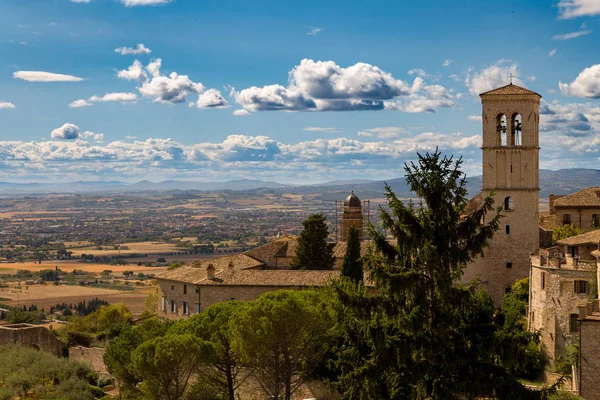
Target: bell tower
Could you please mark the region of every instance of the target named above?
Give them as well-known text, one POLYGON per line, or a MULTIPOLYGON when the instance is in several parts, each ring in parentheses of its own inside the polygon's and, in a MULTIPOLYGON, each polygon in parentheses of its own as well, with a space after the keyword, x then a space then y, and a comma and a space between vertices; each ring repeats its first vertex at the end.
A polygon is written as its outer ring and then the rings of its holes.
POLYGON ((518 280, 528 277, 530 255, 539 249, 539 112, 540 94, 512 84, 507 85, 481 94, 483 131, 482 159, 483 179, 481 193, 484 197, 493 194, 496 207, 502 206, 500 227, 484 251, 484 258, 479 258, 466 268, 463 280, 469 281, 478 277, 499 306, 504 293, 518 280))

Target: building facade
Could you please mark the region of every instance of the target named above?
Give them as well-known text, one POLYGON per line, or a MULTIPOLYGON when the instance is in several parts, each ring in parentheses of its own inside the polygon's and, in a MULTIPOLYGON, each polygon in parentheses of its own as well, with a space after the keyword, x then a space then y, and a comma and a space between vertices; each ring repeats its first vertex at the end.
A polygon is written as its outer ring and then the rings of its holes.
POLYGON ((600 227, 600 187, 591 187, 569 195, 561 196, 550 195, 549 202, 550 213, 554 221, 555 226, 559 226, 569 224, 582 229, 586 232, 600 227))
POLYGON ((500 304, 504 293, 518 280, 525 278, 529 275, 530 256, 539 249, 539 111, 540 95, 529 90, 511 84, 481 94, 483 131, 482 158, 483 175, 482 196, 494 195, 495 205, 502 206, 501 226, 485 250, 485 254, 467 266, 462 280, 469 281, 479 278, 484 287, 490 292, 496 304, 500 304))

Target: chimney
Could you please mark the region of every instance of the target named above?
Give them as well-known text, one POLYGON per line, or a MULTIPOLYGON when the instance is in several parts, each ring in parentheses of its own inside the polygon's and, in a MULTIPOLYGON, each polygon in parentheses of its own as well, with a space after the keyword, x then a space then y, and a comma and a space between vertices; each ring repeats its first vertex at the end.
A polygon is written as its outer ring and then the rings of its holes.
POLYGON ((556 199, 556 197, 554 194, 550 194, 549 197, 549 208, 550 214, 555 214, 554 204, 556 199))
POLYGON ((212 280, 215 278, 215 268, 213 264, 209 264, 206 269, 207 271, 207 279, 212 280))

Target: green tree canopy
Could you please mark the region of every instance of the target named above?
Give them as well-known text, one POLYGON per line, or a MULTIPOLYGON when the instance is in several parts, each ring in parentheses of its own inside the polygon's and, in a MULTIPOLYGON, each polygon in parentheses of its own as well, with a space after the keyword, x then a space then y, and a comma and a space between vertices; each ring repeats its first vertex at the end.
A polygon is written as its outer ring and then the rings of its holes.
POLYGON ((558 227, 553 230, 552 234, 552 238, 554 242, 565 239, 570 237, 579 235, 584 233, 584 229, 578 228, 571 224, 567 224, 558 227))
POLYGON ((467 203, 464 174, 460 170, 461 160, 443 157, 439 151, 418 156, 418 161, 405 166, 407 184, 421 200, 418 207, 411 203, 405 204, 386 186, 389 211, 381 209, 380 218, 385 232, 380 232, 370 225, 369 232, 376 247, 363 258, 377 290, 373 292, 342 282, 336 285, 342 309, 338 314, 344 338, 339 350, 336 365, 339 371, 337 386, 346 399, 449 399, 460 393, 473 397, 482 396, 497 398, 539 398, 539 393, 530 394, 497 360, 493 353, 498 327, 493 320, 493 303, 488 293, 474 286, 461 286, 456 284, 468 263, 483 252, 486 245, 499 227, 499 210, 494 213, 492 197, 485 198, 480 207, 466 216, 464 212, 467 203), (391 242, 386 239, 389 233, 395 240, 391 242))
POLYGON ((179 334, 188 333, 209 342, 212 347, 212 352, 209 364, 199 370, 200 374, 207 378, 203 381, 210 386, 217 392, 225 396, 230 400, 235 400, 235 392, 248 376, 248 372, 242 364, 239 355, 232 349, 230 338, 231 322, 235 313, 241 310, 245 303, 237 301, 231 301, 213 304, 201 313, 175 324, 169 332, 179 334))
POLYGON ((142 343, 131 355, 131 363, 136 372, 142 379, 142 390, 147 398, 158 400, 181 400, 189 388, 191 378, 210 351, 210 346, 205 342, 191 334, 179 335, 169 334, 142 343))
POLYGON ((248 304, 235 314, 231 328, 232 349, 240 354, 245 364, 252 368, 262 388, 269 397, 276 400, 282 399, 290 400, 292 395, 304 382, 304 376, 321 361, 330 343, 330 332, 333 326, 333 321, 325 303, 318 292, 311 290, 303 291, 279 291, 268 293, 248 304))
POLYGON ((335 243, 327 243, 328 234, 328 230, 325 222, 327 218, 322 214, 313 214, 306 220, 302 222, 303 228, 297 240, 297 248, 294 258, 290 264, 290 269, 323 270, 331 269, 335 262, 335 258, 333 254, 335 243))
POLYGON ((347 249, 343 260, 342 271, 342 276, 348 277, 350 279, 355 282, 363 282, 364 275, 363 268, 363 263, 361 257, 361 248, 360 233, 353 224, 349 229, 347 241, 347 249))

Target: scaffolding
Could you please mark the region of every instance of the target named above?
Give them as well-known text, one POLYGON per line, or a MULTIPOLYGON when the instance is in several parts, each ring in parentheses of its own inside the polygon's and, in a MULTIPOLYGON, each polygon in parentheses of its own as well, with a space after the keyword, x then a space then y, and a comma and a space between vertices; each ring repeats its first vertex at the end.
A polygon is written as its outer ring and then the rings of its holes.
POLYGON ((362 224, 361 239, 364 240, 369 240, 367 228, 370 222, 370 200, 365 200, 361 201, 361 215, 360 219, 347 216, 344 219, 344 200, 336 200, 335 205, 335 242, 341 242, 347 240, 343 236, 343 220, 349 221, 358 220, 362 219, 362 224))

